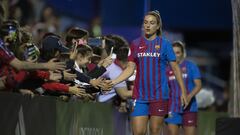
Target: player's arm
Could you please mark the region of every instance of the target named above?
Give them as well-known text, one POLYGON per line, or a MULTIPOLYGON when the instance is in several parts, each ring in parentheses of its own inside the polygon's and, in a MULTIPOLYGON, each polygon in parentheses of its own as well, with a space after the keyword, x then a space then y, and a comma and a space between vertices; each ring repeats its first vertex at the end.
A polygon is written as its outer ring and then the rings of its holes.
POLYGON ((134 43, 131 43, 129 53, 131 54, 128 57, 128 62, 127 66, 117 78, 113 79, 112 80, 113 85, 115 85, 123 81, 124 81, 130 77, 134 72, 136 66, 135 62, 136 56, 135 49, 134 45, 135 47, 134 43))
POLYGON ((201 90, 202 86, 202 84, 201 79, 194 79, 194 82, 195 86, 192 91, 192 92, 188 94, 188 98, 189 102, 191 98, 192 100, 192 96, 193 97, 201 90))
POLYGON ((192 74, 191 73, 194 83, 195 86, 191 92, 191 93, 188 94, 188 100, 190 101, 192 98, 193 97, 201 90, 202 85, 200 72, 198 67, 194 64, 192 64, 190 68, 190 71, 192 74))
POLYGON ((112 80, 113 85, 115 85, 121 82, 126 80, 127 79, 134 73, 135 67, 135 63, 131 61, 129 61, 126 68, 116 79, 112 80))
POLYGON ((184 108, 186 108, 189 102, 187 101, 186 88, 183 81, 182 74, 182 73, 176 61, 171 61, 170 64, 176 77, 177 81, 178 82, 181 89, 182 94, 181 97, 182 103, 184 104, 184 108))
POLYGON ((121 99, 125 100, 132 97, 132 91, 127 89, 127 87, 118 87, 120 88, 115 88, 115 89, 117 93, 121 98, 121 99))
POLYGON ((46 63, 34 63, 23 61, 18 60, 20 59, 14 58, 10 63, 10 65, 18 70, 31 70, 40 69, 55 70, 64 70, 65 68, 65 63, 63 62, 55 62, 53 61, 57 59, 53 59, 46 63))

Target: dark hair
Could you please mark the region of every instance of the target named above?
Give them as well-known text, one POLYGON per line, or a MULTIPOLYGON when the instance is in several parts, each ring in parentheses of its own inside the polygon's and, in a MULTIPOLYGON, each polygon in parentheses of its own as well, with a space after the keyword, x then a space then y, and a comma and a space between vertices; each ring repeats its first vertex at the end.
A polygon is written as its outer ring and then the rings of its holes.
POLYGON ((91 47, 87 45, 79 45, 77 48, 77 54, 81 54, 83 58, 84 57, 85 57, 92 53, 93 53, 93 51, 91 47))
POLYGON ((47 61, 51 60, 51 59, 55 58, 55 55, 57 51, 60 51, 56 49, 54 49, 47 51, 43 51, 41 48, 40 50, 40 57, 44 62, 47 61))
POLYGON ((65 40, 66 40, 67 44, 67 46, 71 46, 72 44, 72 40, 75 39, 83 38, 85 36, 89 36, 89 35, 88 31, 77 27, 73 27, 75 28, 72 28, 67 32, 65 40))
POLYGON ((114 47, 113 52, 117 55, 117 59, 123 61, 127 60, 129 49, 129 45, 126 39, 125 40, 122 36, 116 35, 107 35, 107 37, 113 40, 115 44, 114 43, 114 47))
POLYGON ((158 30, 157 31, 157 35, 160 36, 162 35, 162 21, 161 16, 159 12, 160 11, 155 10, 153 11, 148 12, 145 16, 150 15, 154 16, 156 18, 157 22, 157 24, 161 25, 160 26, 158 30))
MULTIPOLYGON (((40 58, 44 61, 48 61, 54 58, 55 58, 55 54, 58 52, 61 52, 56 48, 49 50, 46 51, 43 47, 41 42, 41 44, 40 50, 41 54, 40 52, 40 58)), ((45 34, 43 35, 45 36, 43 36, 41 41, 42 43, 47 37, 51 36, 55 36, 59 38, 62 38, 60 36, 54 33, 49 32, 45 34)))
POLYGON ((181 49, 182 53, 185 53, 184 49, 185 50, 184 44, 180 41, 174 41, 172 45, 174 47, 179 47, 181 49))
POLYGON ((110 55, 112 47, 114 48, 115 47, 115 43, 113 39, 112 41, 112 39, 107 37, 107 36, 104 37, 105 41, 105 45, 106 43, 104 50, 105 48, 105 50, 108 56, 109 55, 110 55))
POLYGON ((100 56, 102 55, 102 48, 98 46, 91 46, 92 49, 94 54, 100 56))

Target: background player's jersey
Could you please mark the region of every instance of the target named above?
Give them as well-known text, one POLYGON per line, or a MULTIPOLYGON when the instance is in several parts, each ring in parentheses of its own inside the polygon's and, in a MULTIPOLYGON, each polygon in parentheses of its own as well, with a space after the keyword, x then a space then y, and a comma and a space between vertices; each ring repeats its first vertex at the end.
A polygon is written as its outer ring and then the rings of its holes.
POLYGON ((141 37, 133 41, 130 48, 131 48, 131 54, 129 57, 129 61, 132 61, 136 63, 137 72, 134 87, 133 94, 133 98, 136 99, 141 102, 159 101, 161 99, 168 99, 169 95, 168 94, 167 77, 165 73, 166 73, 166 66, 169 61, 175 61, 176 59, 172 46, 169 41, 161 37, 157 36, 154 40, 150 41, 143 37, 141 37))
MULTIPOLYGON (((181 97, 181 91, 180 87, 178 83, 171 67, 169 65, 167 69, 168 82, 170 90, 169 91, 170 98, 169 103, 169 111, 174 112, 180 112, 184 111, 182 109, 180 97, 181 97)), ((195 64, 190 61, 184 60, 179 66, 182 72, 182 75, 187 92, 188 95, 191 92, 195 86, 194 81, 196 79, 200 79, 201 77, 200 72, 198 68, 195 64)), ((195 112, 197 111, 197 106, 196 99, 197 98, 193 97, 189 105, 186 110, 186 111, 195 112)))

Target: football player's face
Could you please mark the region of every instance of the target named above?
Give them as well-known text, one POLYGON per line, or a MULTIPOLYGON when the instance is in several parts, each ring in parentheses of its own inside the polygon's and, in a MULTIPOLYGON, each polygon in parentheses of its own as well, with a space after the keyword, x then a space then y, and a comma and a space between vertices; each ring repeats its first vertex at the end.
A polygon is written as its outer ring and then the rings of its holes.
POLYGON ((155 34, 160 27, 160 26, 157 21, 156 17, 152 15, 146 15, 144 19, 143 28, 144 26, 144 33, 147 35, 151 35, 155 34))
POLYGON ((173 47, 173 49, 177 59, 177 61, 181 61, 183 59, 183 55, 184 56, 182 51, 180 47, 175 47, 177 46, 173 47))

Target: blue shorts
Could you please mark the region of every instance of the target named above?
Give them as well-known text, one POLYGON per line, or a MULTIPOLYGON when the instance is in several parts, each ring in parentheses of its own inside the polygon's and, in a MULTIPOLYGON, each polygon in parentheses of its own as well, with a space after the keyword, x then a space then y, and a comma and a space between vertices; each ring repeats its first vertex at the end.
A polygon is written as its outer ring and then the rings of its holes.
POLYGON ((168 115, 168 116, 165 120, 166 123, 168 124, 181 125, 183 122, 183 117, 182 113, 173 112, 169 112, 168 115))
POLYGON ((134 100, 133 103, 132 107, 132 111, 131 116, 135 117, 136 116, 156 116, 165 117, 167 115, 168 107, 168 100, 162 100, 154 102, 139 102, 136 100, 134 100))

